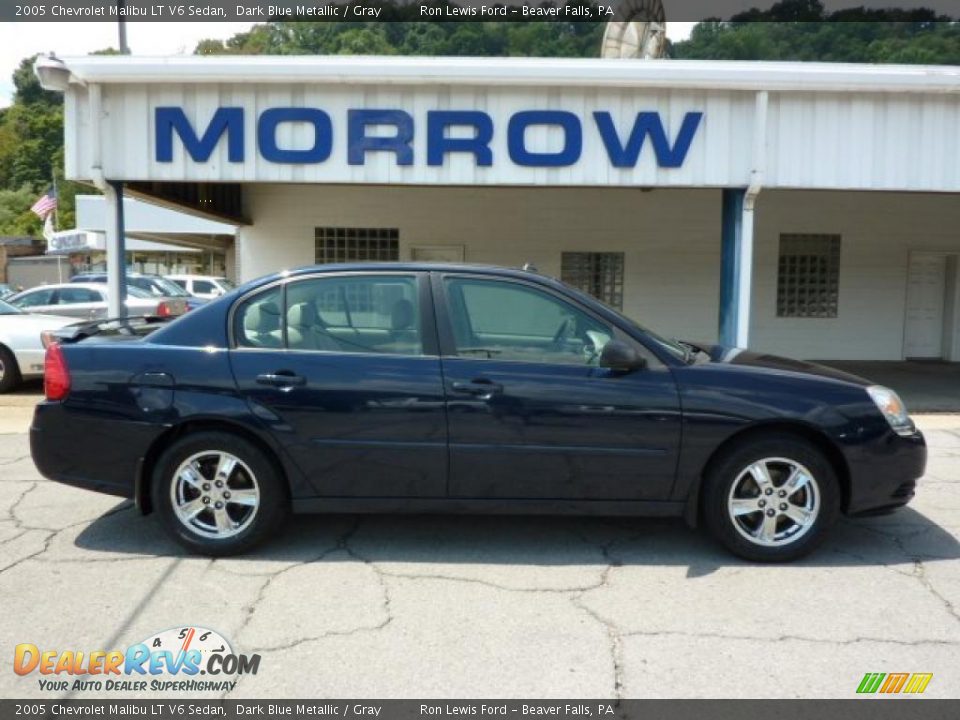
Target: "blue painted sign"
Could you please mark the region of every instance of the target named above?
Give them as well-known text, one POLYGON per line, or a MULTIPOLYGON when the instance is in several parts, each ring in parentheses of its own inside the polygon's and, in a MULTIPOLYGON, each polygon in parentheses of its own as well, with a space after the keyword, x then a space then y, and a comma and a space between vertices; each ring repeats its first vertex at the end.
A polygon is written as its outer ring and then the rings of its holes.
MULTIPOLYGON (((665 168, 681 168, 702 120, 702 112, 687 112, 674 139, 668 136, 659 112, 652 111, 636 113, 628 132, 624 132, 628 123, 617 122, 608 111, 592 112, 592 127, 599 135, 612 166, 619 168, 635 168, 648 137, 658 166, 665 168)), ((575 165, 582 156, 584 123, 575 113, 561 110, 529 110, 513 113, 506 126, 508 159, 517 166, 549 168, 575 165), (559 130, 563 140, 561 148, 548 151, 531 149, 527 143, 527 129, 547 126, 559 130)), ((334 125, 329 114, 320 109, 308 107, 279 107, 263 110, 256 123, 257 152, 268 162, 291 164, 315 164, 325 162, 331 154, 335 137, 334 125), (311 148, 281 148, 277 140, 279 126, 288 123, 305 123, 314 127, 314 140, 311 148)), ((245 162, 245 109, 241 107, 219 107, 201 132, 193 126, 181 107, 172 106, 155 109, 155 157, 157 162, 173 162, 175 134, 193 162, 206 162, 225 136, 228 162, 245 162)), ((398 166, 414 166, 414 117, 400 109, 351 109, 347 111, 346 134, 347 161, 351 165, 363 165, 369 153, 392 153, 398 166), (393 127, 391 135, 370 134, 372 127, 393 127)), ((494 120, 488 113, 476 110, 436 110, 426 112, 427 166, 443 166, 448 155, 459 153, 472 155, 477 166, 490 168, 496 159, 490 146, 495 132, 494 120), (448 136, 451 128, 472 129, 472 137, 448 136)))

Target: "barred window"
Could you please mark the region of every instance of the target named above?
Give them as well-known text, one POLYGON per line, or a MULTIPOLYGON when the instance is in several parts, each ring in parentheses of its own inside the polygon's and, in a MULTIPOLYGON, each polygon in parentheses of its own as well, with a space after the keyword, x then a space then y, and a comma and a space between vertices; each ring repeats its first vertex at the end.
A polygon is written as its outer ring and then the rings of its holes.
POLYGON ((610 252, 563 252, 561 258, 561 277, 562 281, 595 297, 611 307, 622 309, 624 277, 624 253, 610 252))
POLYGON ((834 318, 838 316, 839 275, 841 237, 837 235, 816 235, 782 234, 780 240, 777 295, 777 316, 799 318, 834 318))
POLYGON ((367 261, 397 261, 399 257, 399 230, 395 228, 364 228, 319 227, 315 229, 315 263, 320 264, 342 262, 367 261))

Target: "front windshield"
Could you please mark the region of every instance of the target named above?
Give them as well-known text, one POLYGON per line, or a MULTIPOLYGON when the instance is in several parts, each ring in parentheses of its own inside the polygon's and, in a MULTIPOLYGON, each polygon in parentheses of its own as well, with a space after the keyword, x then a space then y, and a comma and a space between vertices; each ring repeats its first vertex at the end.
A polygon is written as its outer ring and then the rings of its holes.
POLYGON ((0 300, 0 315, 8 315, 23 314, 23 311, 8 303, 0 300))
POLYGON ((226 278, 220 277, 222 278, 217 278, 217 282, 227 291, 235 289, 236 284, 230 280, 226 278))
POLYGON ((687 361, 688 353, 684 346, 675 341, 664 338, 597 298, 567 283, 562 283, 568 288, 579 295, 587 298, 602 305, 619 318, 627 325, 637 330, 667 352, 678 359, 687 361))

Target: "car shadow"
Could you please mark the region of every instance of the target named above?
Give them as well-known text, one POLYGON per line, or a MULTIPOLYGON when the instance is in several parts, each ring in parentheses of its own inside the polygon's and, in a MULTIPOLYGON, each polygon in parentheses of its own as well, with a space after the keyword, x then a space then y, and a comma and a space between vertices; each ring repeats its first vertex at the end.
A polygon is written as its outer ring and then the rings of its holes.
MULTIPOLYGON (((556 566, 611 564, 617 566, 674 565, 687 567, 687 577, 707 576, 721 568, 750 565, 726 552, 703 531, 693 531, 678 519, 457 515, 294 515, 282 534, 248 554, 221 561, 232 563, 259 561, 304 563, 357 561, 418 563, 556 566)), ((794 565, 813 567, 880 566, 960 558, 960 543, 953 534, 910 507, 889 516, 841 520, 822 547, 794 565)), ((77 547, 87 551, 131 554, 149 557, 184 557, 189 554, 164 534, 155 515, 142 517, 127 500, 87 525, 74 540, 77 547)))

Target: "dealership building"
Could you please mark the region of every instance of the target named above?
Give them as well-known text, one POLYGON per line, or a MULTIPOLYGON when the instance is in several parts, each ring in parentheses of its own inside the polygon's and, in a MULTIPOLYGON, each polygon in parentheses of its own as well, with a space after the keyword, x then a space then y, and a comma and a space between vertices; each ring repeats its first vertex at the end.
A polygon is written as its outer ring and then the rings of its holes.
POLYGON ((801 358, 875 360, 923 358, 960 362, 960 67, 599 59, 332 57, 96 57, 42 59, 38 71, 45 85, 66 91, 66 175, 101 187, 114 214, 107 241, 123 238, 123 195, 148 200, 239 226, 226 254, 227 271, 240 280, 306 264, 361 260, 422 260, 532 266, 586 290, 664 335, 734 344, 801 358))

